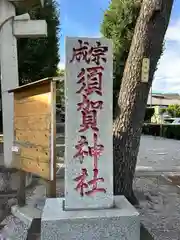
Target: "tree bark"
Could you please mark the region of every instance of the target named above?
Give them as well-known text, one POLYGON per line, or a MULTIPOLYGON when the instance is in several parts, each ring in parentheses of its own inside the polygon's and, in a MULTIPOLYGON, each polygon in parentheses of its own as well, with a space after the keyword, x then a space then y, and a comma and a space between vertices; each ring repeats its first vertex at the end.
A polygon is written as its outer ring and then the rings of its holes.
POLYGON ((139 16, 136 25, 128 58, 127 59, 122 80, 118 103, 118 115, 115 120, 113 128, 114 150, 114 195, 125 195, 131 203, 135 203, 132 188, 133 181, 139 148, 142 126, 144 118, 148 95, 159 58, 161 56, 164 38, 168 25, 171 13, 173 2, 173 0, 143 0, 139 16), (150 64, 149 83, 141 83, 141 74, 142 60, 146 57, 150 58, 150 64))

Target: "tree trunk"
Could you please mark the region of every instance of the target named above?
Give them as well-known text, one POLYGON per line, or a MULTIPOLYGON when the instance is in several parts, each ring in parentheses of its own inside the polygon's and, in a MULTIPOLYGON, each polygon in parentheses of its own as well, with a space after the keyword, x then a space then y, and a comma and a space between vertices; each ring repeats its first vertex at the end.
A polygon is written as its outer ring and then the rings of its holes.
POLYGON ((173 0, 143 0, 139 16, 136 25, 129 54, 124 71, 119 95, 118 104, 119 108, 118 115, 115 120, 113 129, 114 147, 114 194, 117 195, 124 194, 132 204, 134 197, 132 187, 140 141, 142 126, 144 118, 148 95, 159 58, 161 56, 164 38, 169 21, 173 4, 173 0), (150 60, 150 64, 149 83, 141 83, 141 73, 142 61, 144 57, 148 57, 150 60))

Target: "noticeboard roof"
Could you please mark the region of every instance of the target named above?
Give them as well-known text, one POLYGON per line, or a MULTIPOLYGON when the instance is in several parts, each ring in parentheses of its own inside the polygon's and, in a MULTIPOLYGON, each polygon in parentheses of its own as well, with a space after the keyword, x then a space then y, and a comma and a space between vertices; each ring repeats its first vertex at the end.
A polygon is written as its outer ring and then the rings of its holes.
POLYGON ((13 3, 18 7, 18 6, 25 7, 29 9, 37 6, 40 6, 44 7, 44 0, 8 0, 13 3))
POLYGON ((61 81, 61 78, 59 77, 48 77, 50 78, 46 78, 33 82, 29 83, 13 89, 8 90, 8 94, 9 93, 21 92, 31 88, 35 88, 48 83, 49 81, 49 83, 53 81, 61 81))

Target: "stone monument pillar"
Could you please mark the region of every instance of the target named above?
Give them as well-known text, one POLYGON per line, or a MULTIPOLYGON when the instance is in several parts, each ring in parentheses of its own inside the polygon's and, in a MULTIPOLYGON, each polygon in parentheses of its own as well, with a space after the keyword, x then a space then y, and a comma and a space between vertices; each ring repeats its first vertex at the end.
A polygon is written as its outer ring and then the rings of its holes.
POLYGON ((113 196, 113 149, 112 134, 113 118, 112 114, 113 84, 113 62, 112 45, 111 41, 104 38, 72 38, 66 37, 66 73, 65 86, 66 93, 65 142, 65 198, 47 199, 42 216, 41 240, 55 239, 68 240, 74 239, 79 240, 90 240, 94 239, 101 240, 105 239, 112 240, 140 240, 140 226, 139 215, 135 208, 126 200, 124 196, 113 196))

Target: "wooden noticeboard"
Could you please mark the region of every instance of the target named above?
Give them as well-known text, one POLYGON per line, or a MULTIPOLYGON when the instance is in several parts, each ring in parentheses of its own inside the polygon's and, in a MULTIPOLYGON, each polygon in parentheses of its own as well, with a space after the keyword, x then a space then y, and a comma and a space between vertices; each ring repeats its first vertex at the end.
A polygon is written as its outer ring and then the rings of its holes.
POLYGON ((14 93, 14 144, 12 148, 13 156, 13 167, 28 172, 36 174, 43 178, 51 181, 54 180, 56 172, 56 102, 56 82, 53 78, 49 78, 25 85, 15 89, 9 91, 10 93, 14 93))

